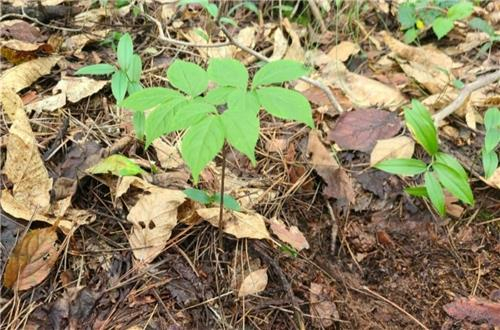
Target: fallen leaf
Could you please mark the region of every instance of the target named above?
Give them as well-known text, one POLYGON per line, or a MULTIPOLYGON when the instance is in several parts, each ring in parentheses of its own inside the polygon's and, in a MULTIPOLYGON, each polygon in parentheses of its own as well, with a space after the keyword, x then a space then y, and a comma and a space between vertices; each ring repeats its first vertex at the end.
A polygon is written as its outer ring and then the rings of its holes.
POLYGON ((152 144, 156 152, 161 167, 166 170, 169 169, 177 168, 183 165, 184 163, 178 149, 174 146, 169 145, 160 139, 156 139, 152 144))
POLYGON ((493 175, 486 180, 486 183, 491 186, 497 189, 500 189, 500 167, 498 167, 493 174, 493 175))
POLYGON ((44 43, 34 43, 17 40, 12 39, 4 42, 2 42, 0 51, 2 56, 7 59, 7 61, 15 65, 31 60, 38 58, 40 55, 45 54, 45 55, 53 53, 55 51, 51 45, 44 43))
POLYGON ((99 41, 105 38, 109 32, 109 28, 104 30, 92 31, 92 33, 86 33, 74 35, 70 37, 65 39, 61 46, 65 50, 73 54, 79 54, 86 45, 90 43, 99 41))
POLYGON ((331 60, 337 60, 343 62, 344 62, 351 56, 358 53, 360 50, 360 46, 350 41, 342 41, 331 49, 327 54, 327 55, 330 59, 331 60))
POLYGON ((0 77, 0 86, 7 86, 17 92, 29 86, 42 76, 49 74, 52 68, 61 58, 60 56, 50 56, 46 57, 43 57, 26 62, 4 71, 0 77))
POLYGON ((49 228, 39 229, 30 231, 19 241, 10 256, 4 272, 3 282, 5 287, 17 290, 27 290, 39 284, 47 277, 58 258, 58 254, 56 242, 57 236, 54 226, 49 228))
POLYGON ((289 46, 284 56, 285 59, 288 59, 301 62, 304 62, 305 52, 302 46, 301 47, 300 37, 288 19, 286 17, 283 21, 283 25, 289 36, 291 40, 291 44, 289 46))
POLYGON ((330 298, 328 292, 324 286, 320 284, 312 282, 310 286, 310 293, 309 297, 310 301, 310 312, 313 317, 313 323, 315 327, 325 328, 333 325, 334 319, 339 319, 339 313, 334 302, 330 298))
POLYGON ((394 138, 378 140, 370 155, 370 166, 373 166, 378 163, 382 161, 387 159, 400 158, 411 158, 414 152, 415 142, 411 138, 404 136, 394 137, 394 138))
POLYGON ((406 99, 398 89, 384 84, 376 80, 350 72, 341 61, 332 61, 321 70, 321 75, 320 79, 327 85, 333 85, 341 89, 342 91, 356 107, 360 108, 379 107, 395 110, 408 101, 406 99))
POLYGON ((460 218, 463 213, 465 210, 463 207, 458 204, 457 205, 458 199, 454 196, 447 192, 445 192, 445 203, 446 213, 456 218, 460 218))
POLYGON ((401 128, 401 122, 395 113, 374 109, 362 109, 341 114, 334 128, 329 132, 328 137, 331 141, 335 141, 342 149, 352 149, 370 153, 378 140, 390 138, 397 134, 401 128))
POLYGON ((86 172, 93 174, 106 174, 110 173, 117 176, 132 176, 144 172, 139 165, 138 165, 132 160, 122 155, 116 154, 103 159, 97 164, 87 169, 86 172))
POLYGON ((140 189, 150 191, 148 190, 153 189, 157 186, 155 186, 151 184, 139 177, 135 176, 123 176, 118 179, 117 185, 115 191, 115 199, 117 199, 126 193, 130 188, 132 186, 140 189))
POLYGON ((272 152, 279 153, 284 153, 287 147, 288 143, 288 139, 284 138, 272 138, 266 142, 266 150, 269 152, 274 153, 272 152))
POLYGON ((274 33, 273 36, 274 42, 273 40, 273 45, 274 47, 273 52, 269 60, 272 61, 278 60, 283 58, 285 55, 287 51, 288 47, 288 41, 285 37, 282 30, 279 28, 277 28, 274 33))
POLYGON ((352 181, 348 173, 342 168, 337 168, 339 169, 334 170, 330 177, 326 187, 324 188, 323 193, 326 197, 340 199, 351 203, 355 203, 356 192, 355 193, 352 181))
POLYGON ((447 314, 456 319, 462 320, 466 319, 475 322, 486 321, 491 326, 500 326, 500 303, 487 300, 475 297, 469 298, 460 298, 451 303, 444 305, 443 308, 447 314))
POLYGON ((96 80, 86 77, 70 77, 66 76, 62 77, 53 89, 54 93, 59 91, 66 95, 67 100, 73 103, 79 102, 81 99, 85 98, 94 94, 103 88, 109 81, 103 80, 96 80))
MULTIPOLYGON (((223 232, 230 234, 238 238, 269 239, 270 237, 265 225, 264 217, 256 213, 245 213, 233 211, 224 211, 224 225, 223 232)), ((200 217, 207 221, 215 227, 219 227, 219 207, 211 208, 198 209, 197 212, 200 217)))
POLYGON ((52 95, 44 98, 27 104, 25 108, 27 113, 29 113, 33 111, 37 113, 41 113, 43 111, 49 111, 49 112, 57 110, 65 106, 66 104, 66 95, 62 94, 52 95))
POLYGON ((248 295, 253 295, 262 292, 266 288, 268 281, 267 268, 263 268, 252 272, 245 277, 239 289, 238 297, 244 297, 248 295))
POLYGON ((309 248, 309 244, 303 234, 296 226, 292 226, 289 228, 285 225, 283 221, 274 218, 270 220, 271 224, 270 227, 273 233, 281 240, 290 245, 298 251, 309 248))
POLYGON ((14 39, 26 42, 34 43, 39 42, 44 40, 43 36, 38 28, 22 20, 17 19, 13 20, 4 21, 0 22, 0 37, 7 39, 14 39))
POLYGON ((131 208, 127 218, 133 225, 132 231, 129 237, 130 246, 132 247, 135 258, 142 262, 146 263, 150 262, 161 253, 171 235, 172 230, 177 223, 177 209, 184 201, 186 197, 181 191, 157 188, 148 193, 146 193, 141 196, 135 205, 131 208))

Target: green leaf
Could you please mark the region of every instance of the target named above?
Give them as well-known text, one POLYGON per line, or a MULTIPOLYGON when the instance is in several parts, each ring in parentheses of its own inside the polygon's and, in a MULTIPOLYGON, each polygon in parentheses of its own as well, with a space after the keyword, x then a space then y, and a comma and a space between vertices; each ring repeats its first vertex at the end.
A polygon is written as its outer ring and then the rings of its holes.
POLYGON ((145 127, 145 131, 146 139, 145 148, 147 149, 155 139, 163 135, 169 134, 174 131, 173 127, 175 112, 177 108, 187 101, 183 100, 185 99, 175 98, 161 104, 148 115, 146 119, 145 127))
POLYGON ((186 196, 192 200, 193 200, 202 204, 206 205, 211 203, 211 199, 210 197, 205 191, 197 189, 189 188, 190 189, 186 189, 183 191, 186 196))
POLYGON ((176 108, 174 117, 173 122, 171 125, 173 130, 180 130, 185 129, 197 124, 201 121, 205 119, 210 113, 217 114, 217 109, 213 105, 203 102, 194 101, 190 101, 176 108))
POLYGON ((495 31, 491 25, 486 21, 480 18, 476 17, 469 21, 469 26, 473 28, 474 29, 481 31, 488 34, 488 35, 493 36, 495 35, 495 31))
POLYGON ((457 159, 453 156, 442 152, 438 152, 435 156, 437 162, 444 164, 450 167, 458 173, 464 180, 468 180, 468 176, 465 170, 457 159))
POLYGON ((440 39, 446 35, 454 28, 454 24, 453 21, 448 18, 441 17, 437 17, 432 24, 432 28, 436 36, 440 39))
POLYGON ((230 86, 245 89, 247 88, 248 80, 248 74, 247 70, 243 64, 236 60, 232 59, 211 59, 208 66, 207 70, 209 79, 214 81, 220 86, 230 86))
POLYGON ((184 99, 184 96, 178 92, 174 90, 160 87, 153 87, 151 88, 146 88, 136 92, 128 97, 126 99, 119 103, 119 106, 128 109, 132 111, 143 111, 154 108, 160 104, 170 101, 174 99, 184 99))
POLYGON ((127 88, 127 91, 129 95, 131 95, 143 89, 142 85, 138 82, 133 82, 129 81, 127 88))
POLYGON ((486 112, 484 116, 484 123, 486 132, 484 146, 486 152, 490 152, 496 149, 498 144, 500 143, 500 112, 498 108, 489 108, 486 112))
POLYGON ((258 15, 259 13, 259 11, 257 7, 253 2, 249 1, 246 1, 243 3, 244 7, 258 15))
POLYGON ((145 116, 144 112, 134 112, 133 115, 133 122, 134 130, 136 133, 136 135, 139 140, 143 140, 144 139, 145 125, 145 116))
POLYGON ((449 8, 447 15, 449 19, 453 21, 458 20, 460 20, 469 17, 472 13, 474 9, 473 6, 472 2, 468 1, 462 1, 458 3, 449 8))
POLYGON ((242 110, 237 108, 230 108, 221 115, 221 121, 224 127, 226 139, 236 149, 248 157, 254 166, 256 165, 255 152, 255 148, 259 135, 260 124, 259 119, 256 114, 251 112, 242 110))
POLYGON ((123 71, 119 70, 114 73, 111 80, 111 85, 112 93, 118 103, 120 103, 124 98, 127 91, 128 83, 129 82, 127 76, 123 71))
POLYGON ((418 35, 418 31, 414 28, 411 28, 406 31, 404 35, 404 42, 408 44, 414 42, 418 35))
POLYGON ((142 69, 142 64, 140 56, 136 54, 133 54, 131 62, 129 68, 128 66, 127 74, 130 81, 135 82, 139 82, 141 77, 142 69))
POLYGON ((426 171, 427 165, 423 161, 416 159, 389 159, 378 163, 373 167, 389 173, 394 174, 405 176, 411 176, 415 175, 420 174, 426 171))
POLYGON ((452 82, 455 88, 459 89, 463 89, 465 86, 465 85, 462 81, 458 79, 454 79, 452 82))
POLYGON ((398 11, 398 21, 399 21, 401 25, 401 29, 405 30, 414 27, 416 22, 416 13, 414 4, 408 2, 404 2, 399 6, 398 11))
POLYGON ((221 17, 220 20, 220 22, 224 24, 228 24, 234 27, 237 27, 238 26, 236 22, 236 21, 229 17, 221 17))
POLYGON ((121 69, 125 71, 128 70, 130 63, 131 65, 133 54, 133 44, 131 36, 127 33, 120 38, 117 49, 117 53, 118 63, 121 69))
POLYGON ((110 173, 117 176, 133 176, 140 173, 144 172, 135 162, 126 157, 122 155, 116 154, 117 155, 112 155, 102 160, 97 164, 90 168, 86 170, 88 173, 95 174, 106 174, 110 173))
POLYGON ((105 75, 113 73, 117 70, 115 66, 108 64, 94 64, 96 65, 91 65, 80 68, 79 70, 75 72, 75 75, 105 75))
POLYGON ((427 190, 425 186, 416 186, 412 187, 408 187, 404 189, 405 192, 412 196, 419 197, 428 197, 428 195, 427 190))
POLYGON ((444 194, 442 188, 440 184, 432 172, 427 171, 424 175, 426 191, 431 201, 435 208, 441 216, 444 216, 446 212, 445 209, 445 199, 444 194))
POLYGON ((200 173, 210 161, 212 161, 222 148, 224 141, 224 130, 221 122, 219 116, 215 115, 216 116, 209 116, 196 125, 189 128, 181 142, 181 153, 183 158, 190 169, 191 169, 194 182, 196 185, 200 173))
POLYGON ((482 152, 482 161, 485 174, 485 178, 487 179, 493 175, 498 166, 498 162, 499 162, 497 153, 494 151, 487 152, 487 151, 483 149, 482 152))
POLYGON ((180 60, 175 60, 170 66, 167 71, 167 77, 172 85, 184 92, 193 97, 198 96, 206 90, 208 86, 208 74, 200 67, 196 64, 180 60))
POLYGON ((256 92, 259 102, 268 112, 277 117, 284 119, 289 119, 298 121, 306 124, 312 128, 314 127, 314 123, 312 117, 311 107, 307 99, 301 94, 295 91, 279 87, 267 87, 256 90, 256 92))
POLYGON ((253 79, 252 86, 254 88, 258 86, 284 82, 297 79, 309 73, 309 69, 301 63, 295 61, 289 60, 280 60, 272 62, 266 64, 261 68, 257 71, 253 79))
POLYGON ((474 200, 472 192, 467 180, 465 179, 458 173, 452 168, 444 164, 438 162, 431 165, 437 174, 439 180, 444 187, 452 194, 459 199, 465 203, 472 205, 474 204, 474 200))
POLYGON ((231 93, 228 97, 228 107, 231 109, 238 109, 238 110, 254 114, 258 114, 260 107, 255 91, 247 91, 238 89, 231 93))
POLYGON ((412 133, 414 137, 430 155, 434 155, 438 152, 437 132, 432 119, 426 108, 417 100, 412 100, 412 109, 405 108, 404 112, 406 124, 412 133))
POLYGON ((235 87, 218 87, 209 91, 208 91, 204 98, 205 102, 215 105, 220 105, 225 104, 229 101, 228 100, 229 95, 235 91, 235 87))
POLYGON ((205 8, 213 18, 216 18, 218 15, 218 9, 217 5, 213 4, 208 4, 205 8))
MULTIPOLYGON (((240 211, 241 207, 237 200, 235 199, 231 196, 227 194, 223 194, 223 203, 224 201, 223 207, 234 211, 240 211)), ((220 193, 215 193, 213 197, 214 197, 214 201, 219 204, 220 204, 221 199, 220 197, 220 193)))

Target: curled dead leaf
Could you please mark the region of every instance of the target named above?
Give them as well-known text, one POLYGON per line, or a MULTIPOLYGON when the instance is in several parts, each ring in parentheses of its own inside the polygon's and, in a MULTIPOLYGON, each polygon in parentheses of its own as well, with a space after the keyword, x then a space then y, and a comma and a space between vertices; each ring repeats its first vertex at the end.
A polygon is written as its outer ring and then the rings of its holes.
POLYGON ((0 77, 0 86, 5 86, 10 88, 17 92, 29 86, 39 78, 42 76, 49 74, 52 68, 61 58, 60 56, 53 56, 43 57, 26 62, 4 71, 0 77))

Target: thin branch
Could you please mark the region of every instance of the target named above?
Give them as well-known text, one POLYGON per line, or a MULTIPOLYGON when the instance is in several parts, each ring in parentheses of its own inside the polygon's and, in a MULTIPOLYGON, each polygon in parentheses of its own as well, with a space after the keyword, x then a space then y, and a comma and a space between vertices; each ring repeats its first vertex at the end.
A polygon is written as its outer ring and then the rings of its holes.
POLYGON ((215 48, 229 46, 233 43, 229 42, 218 43, 208 44, 197 44, 170 38, 165 36, 161 22, 156 19, 148 14, 144 13, 144 17, 145 17, 156 25, 159 32, 158 40, 163 41, 161 42, 169 43, 180 46, 192 47, 199 48, 215 48))
POLYGON ((24 10, 24 7, 21 8, 22 13, 21 14, 15 13, 10 13, 3 15, 0 17, 0 21, 2 21, 8 18, 13 18, 26 19, 31 21, 42 26, 52 29, 70 32, 78 32, 82 31, 82 28, 71 28, 61 27, 49 24, 44 23, 37 19, 26 14, 24 10))
POLYGON ((322 17, 321 12, 315 2, 315 0, 308 0, 308 3, 310 7, 312 13, 315 18, 319 23, 321 31, 323 34, 327 33, 327 29, 322 17))
POLYGON ((439 125, 440 122, 460 108, 470 95, 474 91, 493 83, 500 79, 500 69, 492 73, 482 76, 475 81, 471 83, 466 84, 464 88, 460 92, 457 98, 447 106, 433 116, 436 125, 439 125))
MULTIPOLYGON (((322 90, 329 100, 339 113, 345 112, 344 110, 333 94, 329 88, 319 81, 304 76, 299 79, 310 84, 322 90)), ((235 40, 229 32, 223 25, 219 25, 222 31, 231 43, 237 47, 259 59, 266 62, 271 61, 267 57, 235 40)))

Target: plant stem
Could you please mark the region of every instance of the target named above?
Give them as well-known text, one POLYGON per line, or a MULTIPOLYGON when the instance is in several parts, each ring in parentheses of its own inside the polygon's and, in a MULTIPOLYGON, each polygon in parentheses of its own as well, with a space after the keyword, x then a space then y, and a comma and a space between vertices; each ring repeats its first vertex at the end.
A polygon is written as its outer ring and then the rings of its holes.
POLYGON ((223 247, 223 234, 224 220, 223 216, 224 206, 224 194, 225 176, 226 158, 225 145, 224 143, 222 150, 222 165, 221 172, 220 193, 220 200, 219 221, 218 227, 219 229, 219 245, 222 250, 223 247))

